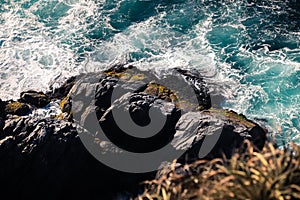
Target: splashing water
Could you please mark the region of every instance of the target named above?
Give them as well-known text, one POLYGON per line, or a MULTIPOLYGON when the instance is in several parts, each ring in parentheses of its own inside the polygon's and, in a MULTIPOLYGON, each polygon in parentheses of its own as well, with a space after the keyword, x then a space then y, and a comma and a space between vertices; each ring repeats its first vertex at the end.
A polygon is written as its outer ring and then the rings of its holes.
POLYGON ((85 72, 95 72, 103 70, 113 63, 118 62, 130 63, 144 69, 150 68, 160 70, 176 67, 187 68, 196 68, 201 71, 207 82, 213 85, 212 92, 221 93, 225 98, 222 106, 236 111, 267 126, 280 145, 284 145, 291 141, 300 143, 300 126, 299 122, 300 108, 300 5, 296 0, 284 1, 258 1, 242 0, 238 1, 182 0, 50 0, 0 0, 0 95, 2 99, 17 98, 20 91, 29 89, 47 90, 51 83, 60 83, 70 76, 85 72))

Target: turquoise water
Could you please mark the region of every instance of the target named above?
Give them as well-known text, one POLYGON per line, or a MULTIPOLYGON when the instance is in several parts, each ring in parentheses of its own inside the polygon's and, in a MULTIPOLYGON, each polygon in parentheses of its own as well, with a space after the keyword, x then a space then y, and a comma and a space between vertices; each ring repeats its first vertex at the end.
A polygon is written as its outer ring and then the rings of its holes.
POLYGON ((26 89, 46 90, 50 83, 61 83, 67 77, 84 72, 99 71, 114 63, 122 62, 131 63, 141 68, 159 70, 176 67, 200 69, 207 82, 212 83, 211 92, 222 94, 225 98, 222 106, 236 111, 256 120, 270 130, 271 134, 283 146, 292 141, 300 144, 300 126, 299 122, 300 108, 300 1, 263 1, 229 0, 225 1, 193 0, 33 0, 0 0, 0 96, 5 99, 18 97, 19 92, 26 89))

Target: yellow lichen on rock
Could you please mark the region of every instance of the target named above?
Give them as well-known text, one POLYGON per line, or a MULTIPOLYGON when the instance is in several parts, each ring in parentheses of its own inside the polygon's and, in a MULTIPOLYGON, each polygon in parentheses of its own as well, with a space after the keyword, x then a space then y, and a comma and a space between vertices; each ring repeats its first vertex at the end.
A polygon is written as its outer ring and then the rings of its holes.
POLYGON ((6 105, 6 109, 14 112, 18 109, 22 107, 24 104, 25 103, 17 102, 13 102, 11 103, 6 105))
POLYGON ((71 96, 73 87, 72 89, 71 87, 71 89, 67 95, 61 100, 60 104, 60 108, 62 112, 62 113, 55 117, 58 119, 63 120, 71 120, 73 116, 72 109, 72 100, 71 96))
POLYGON ((256 126, 253 122, 249 120, 244 116, 233 111, 225 109, 221 109, 211 108, 209 110, 205 111, 215 115, 219 115, 222 118, 228 121, 230 121, 236 123, 240 123, 244 125, 248 128, 252 128, 252 127, 256 126))
POLYGON ((66 106, 69 102, 69 97, 67 96, 65 97, 61 100, 60 106, 60 110, 61 108, 62 112, 67 112, 66 107, 66 106))
POLYGON ((139 81, 144 80, 146 76, 144 75, 146 74, 141 73, 137 73, 134 71, 127 69, 126 70, 119 72, 113 70, 111 71, 104 72, 104 74, 114 77, 116 77, 120 79, 121 80, 130 81, 128 82, 139 81))
POLYGON ((131 71, 129 71, 129 68, 127 68, 125 69, 124 67, 124 69, 120 71, 115 69, 111 69, 110 71, 106 71, 103 73, 109 76, 116 77, 121 79, 122 78, 127 78, 125 77, 129 78, 131 77, 130 73, 126 73, 131 71))
POLYGON ((22 103, 17 101, 16 102, 12 102, 7 104, 5 107, 5 111, 7 114, 18 115, 25 115, 30 112, 30 108, 26 103, 22 103))
POLYGON ((130 81, 139 81, 140 79, 140 81, 145 79, 145 75, 141 73, 136 74, 132 75, 130 81))
POLYGON ((164 86, 161 85, 156 83, 149 83, 146 89, 145 90, 146 93, 151 95, 153 96, 157 96, 161 99, 172 102, 176 103, 178 101, 178 97, 177 97, 176 93, 169 89, 164 86))

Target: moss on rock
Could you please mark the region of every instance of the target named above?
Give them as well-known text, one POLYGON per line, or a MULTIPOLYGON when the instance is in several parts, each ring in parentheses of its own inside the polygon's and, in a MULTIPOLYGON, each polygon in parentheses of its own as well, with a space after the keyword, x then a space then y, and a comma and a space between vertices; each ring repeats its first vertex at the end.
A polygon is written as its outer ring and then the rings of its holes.
POLYGON ((26 115, 31 111, 31 109, 29 105, 25 103, 23 103, 16 101, 17 102, 12 102, 7 104, 5 108, 5 112, 8 114, 17 115, 21 116, 26 115))
POLYGON ((214 115, 218 115, 218 117, 234 123, 239 123, 243 125, 248 128, 252 128, 256 126, 256 124, 245 117, 244 115, 240 114, 237 113, 231 110, 223 109, 210 108, 209 110, 203 111, 214 115))

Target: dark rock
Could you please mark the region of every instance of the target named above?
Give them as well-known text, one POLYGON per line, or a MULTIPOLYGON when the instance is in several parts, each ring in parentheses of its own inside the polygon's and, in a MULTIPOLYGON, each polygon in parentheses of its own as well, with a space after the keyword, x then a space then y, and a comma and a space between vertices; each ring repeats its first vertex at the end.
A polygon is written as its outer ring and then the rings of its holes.
POLYGON ((50 100, 47 95, 46 96, 43 92, 29 91, 25 91, 27 92, 22 92, 20 96, 20 102, 27 103, 35 106, 39 108, 40 108, 44 107, 50 103, 50 100))
POLYGON ((5 107, 5 113, 8 114, 16 115, 21 116, 27 115, 31 110, 30 106, 28 104, 24 103, 23 103, 16 101, 17 102, 12 102, 8 103, 5 107))
MULTIPOLYGON (((195 153, 200 148, 202 143, 207 135, 212 135, 220 129, 220 139, 216 141, 216 145, 211 152, 207 152, 207 158, 219 157, 224 153, 229 157, 234 149, 239 147, 242 143, 244 139, 250 139, 259 148, 261 149, 266 139, 266 132, 256 124, 248 120, 243 116, 230 111, 218 109, 212 109, 207 86, 197 71, 189 71, 177 69, 170 72, 171 74, 159 80, 155 79, 153 72, 145 72, 138 70, 133 67, 126 68, 121 65, 103 72, 105 73, 99 77, 100 80, 96 87, 95 98, 96 114, 99 120, 103 132, 106 133, 107 138, 120 148, 130 151, 137 152, 148 152, 156 150, 167 144, 172 140, 173 147, 178 150, 189 150, 189 153, 184 155, 188 162, 200 158, 195 153), (131 128, 130 122, 126 121, 125 118, 130 118, 136 124, 142 127, 150 124, 151 118, 148 111, 154 107, 162 116, 166 116, 167 121, 158 134, 153 137, 145 137, 139 138, 127 133, 133 130, 126 129, 126 126, 131 128), (196 94, 196 103, 193 96, 185 95, 189 87, 193 87, 194 93, 187 93, 191 95, 196 94), (187 85, 178 85, 177 81, 187 81, 187 85), (118 90, 118 96, 113 98, 113 91, 118 90), (175 126, 179 118, 180 120, 177 125, 178 129, 174 137, 175 130, 175 126), (166 83, 172 90, 161 84, 166 83), (112 114, 114 109, 117 115, 112 114), (180 115, 186 113, 188 114, 181 117, 180 115), (183 98, 184 102, 179 99, 179 97, 183 98), (119 127, 123 120, 123 126, 119 127)), ((92 116, 86 118, 84 126, 89 128, 93 133, 97 133, 97 127, 92 130, 95 125, 90 124, 92 116)), ((142 130, 139 134, 145 134, 142 130)), ((89 78, 85 78, 88 82, 89 78)))
POLYGON ((113 92, 117 87, 118 91, 118 95, 124 94, 128 92, 134 93, 141 92, 145 90, 149 82, 154 79, 154 75, 150 73, 144 72, 135 68, 131 66, 127 67, 121 65, 117 66, 105 71, 103 75, 99 77, 99 82, 97 85, 95 95, 95 102, 97 117, 100 118, 111 105, 113 92))
POLYGON ((118 65, 116 68, 112 68, 104 72, 105 77, 101 77, 100 82, 97 88, 95 97, 96 101, 95 105, 101 109, 101 112, 97 113, 99 118, 110 105, 112 92, 116 88, 120 89, 119 93, 134 92, 134 93, 145 92, 153 96, 155 96, 166 101, 174 102, 178 108, 184 111, 209 109, 211 106, 211 101, 207 86, 197 71, 189 71, 177 69, 169 70, 168 75, 159 78, 153 71, 142 71, 137 69, 132 66, 126 67, 118 65), (178 84, 178 82, 186 82, 186 84, 178 84), (191 87, 193 91, 191 93, 191 87), (184 101, 180 101, 181 98, 184 101))
POLYGON ((124 95, 109 108, 100 119, 100 125, 104 133, 108 133, 106 135, 114 144, 123 149, 133 152, 150 152, 159 149, 167 144, 172 138, 175 131, 175 125, 180 116, 180 112, 173 103, 164 101, 160 99, 144 93, 136 93, 138 94, 124 95), (134 122, 140 126, 146 126, 152 121, 154 125, 158 126, 159 130, 158 133, 153 136, 149 137, 150 133, 143 131, 139 131, 140 137, 136 137, 129 135, 130 131, 136 131, 130 129, 124 131, 124 128, 131 128, 133 127, 129 124, 132 123, 125 118, 131 118, 134 122), (151 108, 154 114, 150 120, 149 113, 151 108), (155 119, 159 121, 166 122, 160 125, 155 119), (117 116, 112 114, 112 108, 117 114, 117 116), (129 112, 129 116, 125 114, 129 112), (119 127, 122 126, 123 130, 119 127), (145 134, 142 137, 141 134, 145 134))
MULTIPOLYGON (((36 119, 26 116, 18 118, 9 118, 5 129, 6 133, 5 137, 0 137, 0 175, 2 183, 1 188, 2 194, 9 194, 11 198, 27 199, 42 195, 47 195, 42 198, 48 199, 79 198, 87 197, 94 198, 99 197, 99 192, 103 198, 110 199, 118 191, 125 188, 129 190, 138 186, 138 182, 145 180, 145 175, 135 175, 119 172, 103 165, 98 161, 94 159, 81 143, 76 130, 72 123, 53 119, 36 119)), ((154 177, 153 173, 150 177, 154 177)))
MULTIPOLYGON (((119 147, 129 151, 138 152, 150 152, 165 146, 172 138, 175 131, 175 125, 180 116, 180 110, 177 105, 175 93, 169 89, 152 81, 156 79, 153 72, 144 72, 132 67, 125 68, 119 65, 116 69, 112 69, 105 71, 106 76, 100 77, 100 84, 97 85, 95 96, 96 113, 100 123, 103 132, 108 133, 106 136, 115 144, 119 147), (141 138, 129 135, 124 131, 124 127, 131 127, 130 123, 124 119, 128 118, 132 119, 135 124, 142 127, 148 125, 151 121, 149 114, 150 109, 155 110, 157 114, 156 118, 166 120, 166 123, 162 125, 160 130, 155 136, 149 137, 144 136, 141 138), (112 110, 114 109, 118 116, 113 116, 112 110), (122 121, 124 125, 122 129, 119 126, 122 121), (113 98, 113 91, 119 91, 114 93, 115 96, 113 98), (116 121, 116 117, 121 118, 116 121), (125 114, 129 112, 129 116, 125 114)), ((142 130, 140 134, 146 134, 142 130)), ((91 127, 90 125, 86 125, 86 127, 91 127)))
POLYGON ((6 115, 5 108, 6 105, 5 102, 3 102, 0 98, 0 134, 3 132, 3 128, 5 124, 5 119, 6 115))
POLYGON ((1 116, 0 118, 0 134, 2 134, 5 123, 5 121, 1 116))
POLYGON ((0 117, 5 118, 6 115, 5 110, 6 102, 5 102, 0 99, 0 117))
POLYGON ((119 80, 119 78, 115 77, 108 76, 100 80, 100 81, 99 85, 96 88, 95 97, 96 101, 95 104, 98 118, 100 118, 104 113, 110 106, 111 104, 111 97, 113 90, 115 86, 119 80))
POLYGON ((76 78, 75 76, 70 78, 66 81, 67 82, 63 84, 58 88, 53 88, 53 86, 50 86, 50 90, 52 91, 46 93, 47 96, 51 99, 61 99, 67 96, 69 93, 71 89, 75 83, 76 82, 76 78))
POLYGON ((131 174, 117 171, 106 166, 95 159, 86 149, 80 139, 78 133, 80 129, 89 129, 93 139, 98 138, 93 143, 103 154, 118 155, 122 153, 122 149, 138 153, 155 151, 166 145, 169 146, 167 154, 173 151, 186 152, 180 157, 179 162, 190 162, 199 159, 199 149, 205 144, 204 140, 220 132, 220 138, 214 143, 206 158, 221 157, 223 152, 228 158, 234 149, 240 146, 245 138, 251 140, 258 148, 262 148, 266 138, 266 133, 258 125, 242 116, 231 111, 212 109, 207 86, 198 73, 181 70, 171 71, 169 76, 159 79, 154 72, 141 71, 131 66, 118 65, 100 74, 91 74, 80 77, 73 77, 60 87, 46 94, 45 98, 38 93, 30 91, 21 94, 21 102, 0 102, 0 112, 4 117, 0 116, 0 177, 5 186, 1 186, 1 190, 13 198, 25 199, 40 196, 50 199, 81 198, 94 198, 112 199, 113 194, 122 190, 138 190, 140 180, 153 179, 156 173, 131 174), (61 111, 71 118, 74 114, 74 121, 78 121, 83 127, 75 127, 75 124, 60 117, 49 117, 26 115, 33 109, 28 104, 43 108, 47 103, 58 105, 60 100, 61 111), (134 132, 157 123, 161 125, 155 135, 148 137, 150 133, 142 131, 134 132), (72 113, 72 107, 76 109, 78 101, 83 104, 82 110, 72 113), (185 94, 190 87, 196 95, 196 102, 192 93, 185 94), (183 80, 186 84, 179 88, 177 83, 183 80), (98 132, 99 123, 104 133, 98 132), (92 104, 87 100, 92 95, 92 104), (76 80, 80 80, 81 88, 76 80), (20 117, 11 115, 25 115, 20 117))
POLYGON ((201 158, 210 159, 223 156, 224 155, 229 158, 234 152, 238 148, 242 145, 244 140, 247 139, 251 141, 257 148, 262 149, 266 139, 266 132, 255 123, 232 111, 211 109, 200 112, 192 112, 184 114, 177 123, 176 128, 176 133, 171 143, 174 148, 178 150, 185 150, 186 152, 182 157, 182 161, 190 163, 201 158), (203 149, 199 150, 203 145, 203 149), (206 138, 211 138, 205 141, 206 138))
MULTIPOLYGON (((180 73, 194 90, 197 97, 198 103, 198 110, 202 110, 211 108, 211 101, 207 84, 203 81, 203 79, 198 71, 194 70, 189 71, 185 70, 182 70, 177 68, 176 71, 180 73)), ((188 96, 184 96, 184 98, 189 99, 193 97, 188 96)), ((186 89, 182 89, 183 91, 186 89)))

